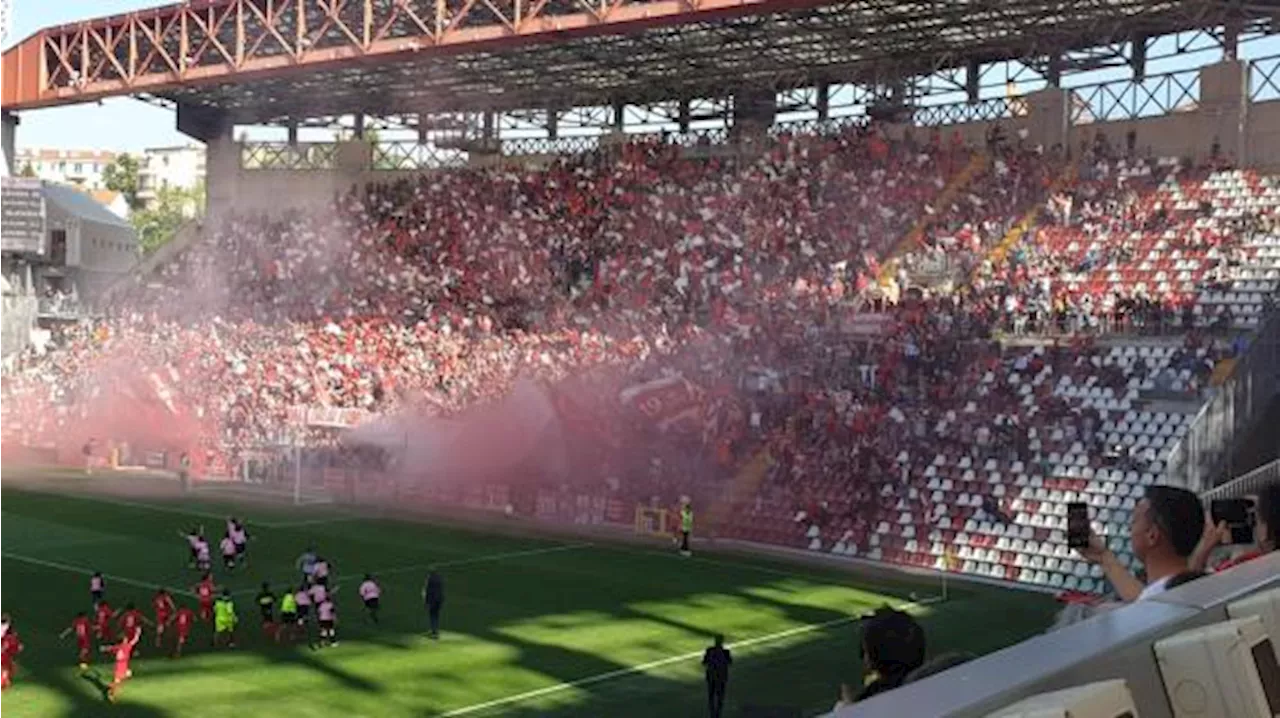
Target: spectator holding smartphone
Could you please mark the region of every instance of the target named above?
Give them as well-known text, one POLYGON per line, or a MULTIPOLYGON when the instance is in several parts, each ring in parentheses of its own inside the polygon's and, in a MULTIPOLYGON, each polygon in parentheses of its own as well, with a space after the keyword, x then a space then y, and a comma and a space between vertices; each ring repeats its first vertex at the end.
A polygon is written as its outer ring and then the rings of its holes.
POLYGON ((1254 499, 1253 545, 1210 567, 1210 560, 1214 550, 1222 546, 1231 546, 1233 541, 1230 528, 1225 521, 1214 522, 1208 518, 1200 541, 1190 561, 1192 569, 1202 571, 1211 570, 1215 572, 1222 571, 1276 550, 1276 534, 1280 527, 1280 483, 1262 487, 1254 499))
POLYGON ((1202 537, 1205 522, 1203 505, 1196 494, 1185 489, 1169 486, 1157 485, 1148 487, 1144 498, 1137 503, 1131 517, 1130 532, 1134 555, 1143 562, 1146 572, 1146 584, 1134 576, 1096 534, 1090 533, 1088 546, 1078 550, 1085 559, 1100 566, 1121 600, 1128 603, 1147 599, 1168 589, 1170 580, 1189 571, 1189 561, 1202 537))

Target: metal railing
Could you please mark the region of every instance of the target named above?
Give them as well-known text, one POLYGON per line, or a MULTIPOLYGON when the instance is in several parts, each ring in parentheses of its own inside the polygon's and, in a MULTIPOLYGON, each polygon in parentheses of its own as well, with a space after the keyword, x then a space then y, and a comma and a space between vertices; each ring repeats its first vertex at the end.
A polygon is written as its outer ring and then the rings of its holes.
POLYGON ((1250 347, 1238 360, 1232 374, 1201 409, 1187 432, 1174 448, 1166 466, 1165 474, 1171 480, 1197 492, 1204 492, 1213 487, 1216 481, 1231 472, 1230 464, 1244 434, 1275 397, 1280 383, 1280 314, 1273 313, 1255 336, 1250 347))
POLYGON ((1205 501, 1230 498, 1239 498, 1254 494, 1264 486, 1280 483, 1280 459, 1276 459, 1247 473, 1210 490, 1203 495, 1205 501))

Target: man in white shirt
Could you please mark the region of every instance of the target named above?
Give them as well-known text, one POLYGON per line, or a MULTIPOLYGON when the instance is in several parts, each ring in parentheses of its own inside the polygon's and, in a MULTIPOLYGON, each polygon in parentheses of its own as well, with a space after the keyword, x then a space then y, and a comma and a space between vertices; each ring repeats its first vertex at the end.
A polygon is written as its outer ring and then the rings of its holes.
POLYGON ((1146 584, 1135 577, 1097 535, 1091 534, 1088 547, 1079 551, 1085 559, 1100 566, 1121 600, 1128 602, 1145 600, 1166 590, 1170 581, 1189 571, 1189 560, 1204 531, 1204 509, 1197 495, 1189 490, 1168 486, 1150 486, 1133 511, 1130 528, 1133 553, 1143 563, 1146 573, 1146 584))

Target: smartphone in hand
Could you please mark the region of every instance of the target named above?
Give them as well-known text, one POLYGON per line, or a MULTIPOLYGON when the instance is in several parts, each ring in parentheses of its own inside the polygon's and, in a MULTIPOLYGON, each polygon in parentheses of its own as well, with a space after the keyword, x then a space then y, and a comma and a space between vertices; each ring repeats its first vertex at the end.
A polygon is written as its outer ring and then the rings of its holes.
POLYGON ((1076 549, 1083 549, 1089 546, 1090 526, 1087 503, 1079 502, 1068 502, 1067 507, 1067 543, 1069 548, 1076 549))
POLYGON ((1254 539, 1254 524, 1255 518, 1253 502, 1247 499, 1216 499, 1210 503, 1210 516, 1215 526, 1221 523, 1225 522, 1230 531, 1232 544, 1251 544, 1254 539))

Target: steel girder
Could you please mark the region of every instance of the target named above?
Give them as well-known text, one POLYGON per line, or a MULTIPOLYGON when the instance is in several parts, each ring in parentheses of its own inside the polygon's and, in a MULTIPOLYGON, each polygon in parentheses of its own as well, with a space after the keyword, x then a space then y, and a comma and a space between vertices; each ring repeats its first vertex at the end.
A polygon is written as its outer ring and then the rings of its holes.
POLYGON ((110 96, 144 94, 182 103, 225 110, 232 121, 242 123, 353 112, 380 114, 557 107, 656 102, 681 97, 720 97, 742 87, 782 89, 829 81, 874 83, 970 63, 1052 55, 1132 38, 1218 25, 1240 26, 1273 19, 1280 0, 899 0, 192 0, 186 3, 41 30, 4 53, 2 105, 11 111, 74 103, 110 96))

